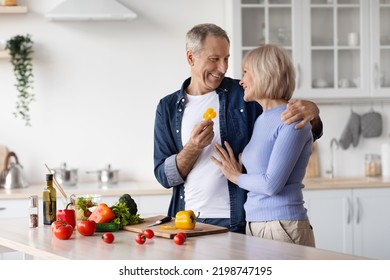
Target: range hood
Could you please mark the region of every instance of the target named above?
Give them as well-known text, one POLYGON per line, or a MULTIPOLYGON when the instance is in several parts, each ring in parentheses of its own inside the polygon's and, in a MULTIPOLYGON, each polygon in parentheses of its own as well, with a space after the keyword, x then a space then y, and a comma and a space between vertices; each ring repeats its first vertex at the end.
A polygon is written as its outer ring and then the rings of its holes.
POLYGON ((46 18, 50 20, 57 21, 121 21, 134 19, 138 16, 135 13, 125 6, 115 0, 65 0, 57 6, 53 10, 46 14, 46 18))

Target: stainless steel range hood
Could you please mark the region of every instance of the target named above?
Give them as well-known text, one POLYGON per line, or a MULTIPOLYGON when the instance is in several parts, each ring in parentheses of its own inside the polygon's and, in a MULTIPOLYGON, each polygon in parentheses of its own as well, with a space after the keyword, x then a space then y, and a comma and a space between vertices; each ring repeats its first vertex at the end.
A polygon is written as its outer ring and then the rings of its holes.
POLYGON ((46 18, 50 20, 57 21, 121 21, 134 19, 138 16, 135 13, 125 6, 115 0, 65 0, 50 12, 46 14, 46 18))

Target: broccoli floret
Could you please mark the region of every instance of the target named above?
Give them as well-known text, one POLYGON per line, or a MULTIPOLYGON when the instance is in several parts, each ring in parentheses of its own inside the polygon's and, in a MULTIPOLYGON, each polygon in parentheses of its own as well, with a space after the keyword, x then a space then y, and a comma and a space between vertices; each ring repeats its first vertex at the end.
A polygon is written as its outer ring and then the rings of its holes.
POLYGON ((129 210, 130 214, 134 215, 137 214, 138 211, 136 202, 134 200, 129 194, 124 194, 119 198, 119 202, 125 203, 127 207, 129 210))

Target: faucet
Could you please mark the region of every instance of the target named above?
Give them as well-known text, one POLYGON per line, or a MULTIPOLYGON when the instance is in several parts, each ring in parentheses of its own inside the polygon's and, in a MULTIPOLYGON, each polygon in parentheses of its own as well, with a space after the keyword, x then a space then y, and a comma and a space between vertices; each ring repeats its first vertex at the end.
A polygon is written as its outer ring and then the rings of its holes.
POLYGON ((334 178, 334 164, 335 154, 335 150, 339 148, 339 143, 337 139, 336 138, 332 138, 330 144, 331 154, 330 169, 326 171, 326 174, 329 174, 330 178, 334 178))

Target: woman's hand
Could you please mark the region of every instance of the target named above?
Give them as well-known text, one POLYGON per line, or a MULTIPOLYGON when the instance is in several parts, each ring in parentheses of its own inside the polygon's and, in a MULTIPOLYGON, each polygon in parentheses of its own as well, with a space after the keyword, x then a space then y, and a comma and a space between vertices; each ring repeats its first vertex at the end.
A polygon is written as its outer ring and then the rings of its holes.
POLYGON ((242 173, 241 153, 239 157, 239 161, 236 160, 232 149, 228 142, 225 141, 224 143, 226 147, 226 151, 221 145, 216 144, 214 148, 215 151, 220 160, 217 160, 213 155, 211 158, 212 162, 216 164, 221 170, 227 179, 232 182, 236 184, 238 183, 238 178, 242 173))

